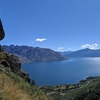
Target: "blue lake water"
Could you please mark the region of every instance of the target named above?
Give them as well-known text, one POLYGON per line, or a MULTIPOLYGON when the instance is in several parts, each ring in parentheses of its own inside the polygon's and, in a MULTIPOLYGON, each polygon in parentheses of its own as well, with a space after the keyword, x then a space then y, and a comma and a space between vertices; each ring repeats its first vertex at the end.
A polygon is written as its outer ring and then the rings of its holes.
POLYGON ((92 58, 75 58, 67 60, 61 61, 44 62, 36 62, 25 64, 22 65, 22 67, 26 72, 30 74, 31 79, 35 80, 36 85, 40 86, 49 85, 56 85, 63 84, 76 83, 80 80, 84 79, 89 76, 100 76, 100 57, 96 57, 92 58))

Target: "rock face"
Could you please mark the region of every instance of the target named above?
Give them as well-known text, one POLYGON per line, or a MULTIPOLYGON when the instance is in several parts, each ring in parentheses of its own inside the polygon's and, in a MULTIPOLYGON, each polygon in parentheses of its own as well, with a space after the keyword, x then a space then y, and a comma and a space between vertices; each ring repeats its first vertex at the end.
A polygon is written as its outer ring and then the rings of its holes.
POLYGON ((1 40, 5 37, 5 33, 3 27, 1 20, 0 18, 0 40, 1 40))
POLYGON ((61 60, 65 60, 66 58, 58 52, 54 51, 50 49, 44 48, 35 47, 23 46, 16 46, 12 45, 8 46, 4 45, 5 46, 2 46, 4 51, 7 52, 18 55, 18 56, 23 64, 24 63, 25 63, 37 61, 52 61, 61 60))
POLYGON ((11 68, 12 72, 13 72, 18 75, 20 76, 27 81, 30 82, 31 78, 30 80, 29 74, 28 74, 22 70, 20 61, 18 57, 12 54, 1 52, 0 53, 0 64, 5 65, 3 66, 11 68))

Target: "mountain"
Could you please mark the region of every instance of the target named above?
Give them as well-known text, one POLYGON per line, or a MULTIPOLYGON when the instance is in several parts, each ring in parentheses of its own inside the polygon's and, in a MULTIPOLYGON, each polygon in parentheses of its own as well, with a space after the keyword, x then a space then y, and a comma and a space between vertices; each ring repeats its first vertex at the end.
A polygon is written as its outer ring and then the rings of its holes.
POLYGON ((50 49, 36 47, 22 46, 16 46, 12 45, 8 46, 4 45, 2 47, 5 52, 10 52, 8 53, 16 54, 20 59, 22 63, 26 63, 36 61, 51 61, 64 60, 67 58, 65 57, 58 52, 54 51, 50 49))
POLYGON ((100 57, 100 49, 96 50, 92 50, 87 48, 85 49, 84 49, 72 52, 66 54, 65 52, 64 56, 69 57, 79 57, 77 58, 82 57, 100 57))
POLYGON ((67 51, 63 52, 59 52, 63 55, 66 55, 72 53, 72 51, 67 51))

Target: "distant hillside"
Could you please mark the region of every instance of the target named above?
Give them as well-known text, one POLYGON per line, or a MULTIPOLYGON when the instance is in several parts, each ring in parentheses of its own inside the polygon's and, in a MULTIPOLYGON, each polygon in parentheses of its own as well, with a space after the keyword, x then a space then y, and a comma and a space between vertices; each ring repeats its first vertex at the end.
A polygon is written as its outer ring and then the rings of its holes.
POLYGON ((52 61, 61 60, 65 60, 66 58, 64 56, 57 52, 50 49, 36 47, 22 46, 16 46, 12 45, 8 46, 4 45, 2 47, 5 52, 10 52, 8 53, 16 54, 20 59, 22 63, 26 63, 36 61, 52 61))
POLYGON ((69 57, 100 57, 100 49, 96 50, 92 50, 87 48, 88 49, 84 49, 72 52, 66 53, 68 52, 65 53, 64 51, 64 56, 69 57))
POLYGON ((60 52, 61 54, 65 56, 66 55, 72 53, 72 51, 66 51, 64 52, 60 52))
POLYGON ((54 99, 55 100, 100 100, 100 77, 88 77, 84 80, 82 80, 77 84, 65 84, 54 86, 46 86, 40 88, 48 95, 52 96, 54 99))

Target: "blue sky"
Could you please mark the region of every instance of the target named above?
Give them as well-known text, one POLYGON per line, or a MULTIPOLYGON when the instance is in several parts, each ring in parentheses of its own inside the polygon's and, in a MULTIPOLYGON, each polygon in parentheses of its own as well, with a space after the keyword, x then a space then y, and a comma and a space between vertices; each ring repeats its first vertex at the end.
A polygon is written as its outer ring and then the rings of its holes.
POLYGON ((6 35, 7 36, 3 39, 5 40, 0 41, 2 45, 12 45, 10 44, 19 45, 27 45, 31 46, 36 47, 50 48, 54 50, 61 50, 65 51, 72 50, 76 50, 89 47, 87 48, 95 49, 99 48, 100 42, 100 0, 0 0, 0 15, 6 35))

